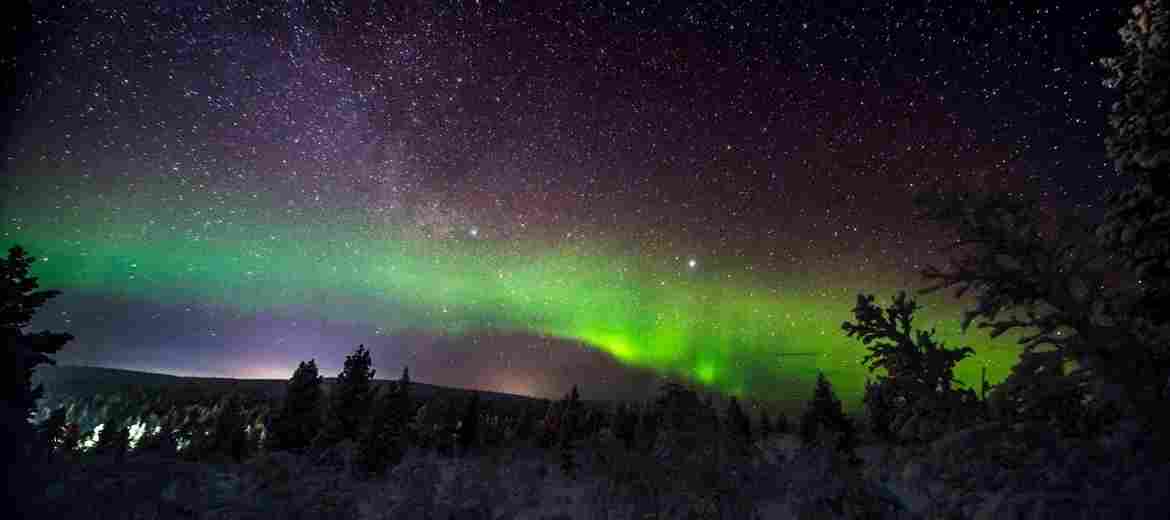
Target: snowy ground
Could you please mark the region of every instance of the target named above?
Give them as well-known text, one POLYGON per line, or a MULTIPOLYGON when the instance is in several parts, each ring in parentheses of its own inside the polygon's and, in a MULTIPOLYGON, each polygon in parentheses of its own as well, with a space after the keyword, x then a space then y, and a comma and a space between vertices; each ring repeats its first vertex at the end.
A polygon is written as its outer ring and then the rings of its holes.
MULTIPOLYGON (((648 480, 640 484, 616 483, 611 473, 624 464, 637 464, 632 455, 604 467, 589 446, 577 451, 583 468, 576 479, 562 475, 556 450, 504 449, 458 459, 414 452, 382 479, 364 480, 349 476, 344 449, 337 457, 299 457, 284 453, 263 455, 243 464, 212 464, 134 457, 121 464, 94 456, 84 463, 46 465, 41 472, 53 482, 42 502, 46 517, 217 518, 295 518, 555 520, 575 519, 714 518, 871 518, 1058 518, 1165 518, 1165 495, 1170 486, 1170 469, 1155 465, 1142 474, 1125 475, 1134 462, 1106 454, 1093 455, 1056 445, 1033 454, 1048 461, 1039 465, 1008 468, 975 463, 977 435, 958 435, 934 445, 910 449, 870 445, 857 450, 864 464, 852 469, 841 466, 822 454, 802 449, 794 437, 779 437, 760 444, 754 457, 739 466, 720 468, 722 482, 731 482, 735 488, 724 493, 751 500, 750 513, 728 514, 729 503, 675 484, 648 480), (663 493, 656 500, 647 489, 663 493), (971 463, 947 462, 957 458, 971 463)), ((657 468, 641 468, 651 475, 657 468)))

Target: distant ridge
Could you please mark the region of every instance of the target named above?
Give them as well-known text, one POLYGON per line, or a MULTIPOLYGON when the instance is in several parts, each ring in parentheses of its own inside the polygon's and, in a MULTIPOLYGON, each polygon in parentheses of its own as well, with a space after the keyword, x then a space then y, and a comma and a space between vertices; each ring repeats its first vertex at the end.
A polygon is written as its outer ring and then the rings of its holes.
MULTIPOLYGON (((286 389, 287 379, 240 379, 216 377, 190 377, 124 369, 78 365, 39 366, 33 377, 33 384, 44 384, 46 398, 53 401, 68 397, 78 398, 101 394, 122 392, 132 388, 154 389, 173 388, 196 388, 209 393, 226 395, 235 391, 259 398, 270 399, 281 399, 286 389)), ((420 401, 428 401, 436 397, 461 400, 469 398, 473 394, 480 394, 482 402, 495 404, 507 409, 520 408, 529 403, 542 402, 541 398, 497 392, 447 387, 412 381, 411 394, 420 401)), ((327 392, 337 378, 325 378, 325 388, 327 392)), ((375 379, 375 383, 381 386, 395 381, 390 379, 375 379)))

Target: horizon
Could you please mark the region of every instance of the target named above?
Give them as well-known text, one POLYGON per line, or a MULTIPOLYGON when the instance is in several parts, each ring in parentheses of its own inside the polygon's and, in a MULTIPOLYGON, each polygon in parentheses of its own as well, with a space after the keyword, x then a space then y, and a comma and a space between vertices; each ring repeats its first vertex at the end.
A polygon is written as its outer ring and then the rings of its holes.
MULTIPOLYGON (((58 364, 38 367, 36 371, 63 368, 98 369, 173 377, 177 379, 195 379, 225 381, 258 381, 276 383, 288 383, 295 368, 289 372, 289 377, 229 377, 223 376, 179 374, 157 371, 119 367, 69 364, 58 363, 58 364)), ((565 395, 546 396, 514 393, 491 389, 476 388, 435 384, 424 380, 416 379, 412 373, 410 382, 440 388, 472 392, 504 395, 541 400, 555 401, 561 399, 565 395)), ((581 399, 586 402, 643 402, 652 400, 656 397, 656 393, 647 394, 639 399, 600 399, 590 396, 587 388, 577 385, 578 389, 581 393, 581 399)), ((372 381, 389 383, 398 382, 400 375, 388 378, 375 376, 372 381)), ((772 406, 787 404, 791 405, 793 401, 785 400, 776 400, 765 403, 772 406)), ((336 382, 337 375, 322 375, 323 381, 336 382)), ((753 400, 751 406, 763 403, 753 400)), ((34 382, 38 378, 34 370, 34 382)), ((721 395, 716 392, 710 395, 721 395)))

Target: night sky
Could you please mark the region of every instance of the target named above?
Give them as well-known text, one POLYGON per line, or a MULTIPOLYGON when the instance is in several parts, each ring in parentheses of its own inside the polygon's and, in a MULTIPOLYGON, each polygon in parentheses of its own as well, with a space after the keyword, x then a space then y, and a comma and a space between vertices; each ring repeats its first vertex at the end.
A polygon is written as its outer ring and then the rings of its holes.
MULTIPOLYGON (((587 2, 559 7, 481 2, 160 2, 132 8, 113 1, 14 9, 16 60, 8 60, 1 198, 3 246, 19 243, 38 257, 42 285, 64 291, 33 323, 77 336, 58 357, 61 362, 199 375, 287 378, 298 361, 314 357, 329 376, 360 342, 371 349, 380 376, 395 377, 406 363, 417 381, 554 397, 578 383, 586 398, 639 397, 662 376, 682 376, 728 392, 767 400, 807 396, 817 370, 825 371, 848 400, 857 398, 864 382, 863 347, 840 331, 860 290, 886 301, 899 289, 924 287, 918 269, 945 261, 946 231, 913 219, 912 194, 926 184, 1033 194, 1047 213, 1097 215, 1102 191, 1123 185, 1104 157, 1105 115, 1115 93, 1104 87, 1096 59, 1115 53, 1126 9, 1065 3, 1001 8, 1002 2, 857 2, 874 7, 740 6, 741 2, 587 2)), ((919 325, 935 325, 948 345, 971 344, 980 354, 959 367, 962 378, 975 384, 984 365, 994 380, 1006 375, 1018 352, 1010 338, 989 342, 984 332, 957 333, 961 302, 943 294, 925 297, 919 325)))

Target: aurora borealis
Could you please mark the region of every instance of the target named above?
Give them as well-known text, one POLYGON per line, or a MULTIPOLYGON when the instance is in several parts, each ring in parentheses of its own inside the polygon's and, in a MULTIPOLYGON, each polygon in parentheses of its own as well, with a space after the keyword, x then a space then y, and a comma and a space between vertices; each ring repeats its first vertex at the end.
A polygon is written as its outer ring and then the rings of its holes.
MULTIPOLYGON (((863 347, 839 331, 860 290, 887 300, 898 290, 922 287, 917 269, 944 260, 945 232, 911 219, 915 187, 939 179, 958 187, 1036 192, 1054 210, 1087 211, 1110 173, 1101 153, 1104 90, 1091 63, 1121 11, 969 11, 905 5, 890 10, 748 7, 728 11, 713 5, 616 8, 597 2, 547 7, 448 2, 387 7, 381 2, 225 4, 167 1, 129 9, 102 1, 71 8, 37 7, 26 13, 19 81, 10 96, 3 183, 3 239, 46 259, 37 266, 43 285, 65 292, 36 323, 77 335, 61 361, 182 373, 285 378, 299 360, 315 356, 329 374, 359 342, 370 347, 382 376, 409 364, 416 378, 442 384, 553 396, 578 383, 587 397, 627 396, 652 374, 684 376, 722 391, 770 400, 806 395, 817 370, 825 371, 849 401, 864 384, 863 347), (1046 28, 1057 22, 1080 29, 1056 35, 1046 28)), ((925 297, 919 325, 935 326, 948 345, 971 344, 979 354, 959 368, 964 381, 976 383, 983 365, 994 380, 1006 374, 1017 353, 1009 338, 991 342, 979 331, 958 335, 959 302, 941 294, 925 297)))

